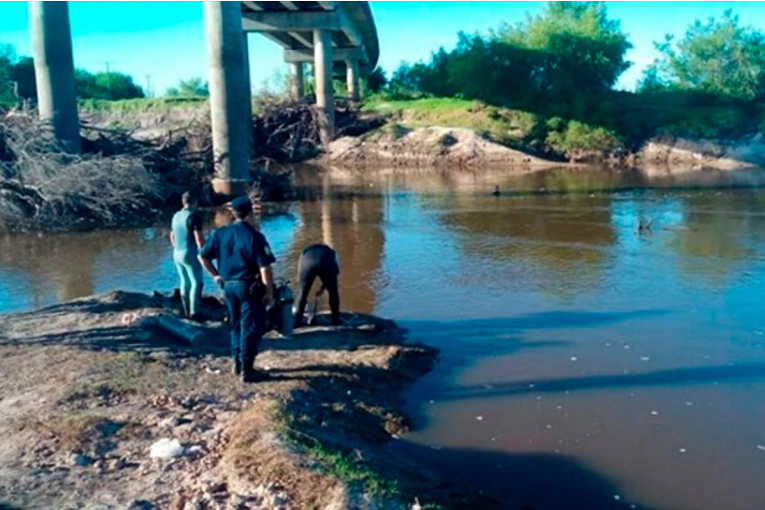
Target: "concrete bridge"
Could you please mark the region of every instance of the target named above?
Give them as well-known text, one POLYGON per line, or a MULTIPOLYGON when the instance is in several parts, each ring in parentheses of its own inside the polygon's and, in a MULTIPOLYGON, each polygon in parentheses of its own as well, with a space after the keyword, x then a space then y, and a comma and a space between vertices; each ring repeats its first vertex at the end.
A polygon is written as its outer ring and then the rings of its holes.
MULTIPOLYGON (((208 46, 209 80, 212 131, 216 173, 212 188, 218 193, 230 196, 243 193, 249 184, 251 105, 249 74, 250 59, 247 50, 247 37, 250 32, 260 33, 282 46, 285 59, 291 66, 291 94, 297 99, 304 95, 304 63, 313 64, 314 86, 319 115, 322 143, 329 143, 334 136, 334 112, 333 77, 345 75, 349 99, 358 101, 360 78, 376 66, 379 55, 379 45, 374 21, 368 2, 307 1, 291 2, 226 2, 204 1, 204 19, 208 46)), ((79 152, 80 144, 71 39, 67 2, 29 2, 29 9, 40 117, 51 122, 56 137, 62 146, 73 152, 79 152)))

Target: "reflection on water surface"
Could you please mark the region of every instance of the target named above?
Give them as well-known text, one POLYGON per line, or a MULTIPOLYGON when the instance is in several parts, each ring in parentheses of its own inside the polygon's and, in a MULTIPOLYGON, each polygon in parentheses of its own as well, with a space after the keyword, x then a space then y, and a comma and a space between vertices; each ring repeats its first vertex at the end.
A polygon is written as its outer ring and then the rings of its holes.
MULTIPOLYGON (((325 241, 337 248, 342 262, 341 295, 344 307, 397 319, 410 329, 410 338, 441 348, 443 361, 415 387, 407 406, 422 427, 399 444, 431 469, 538 508, 624 508, 765 509, 765 399, 765 319, 761 311, 765 285, 762 273, 765 247, 765 181, 761 172, 730 173, 708 172, 690 177, 591 170, 509 176, 497 174, 403 174, 317 176, 299 172, 297 181, 303 198, 276 215, 263 216, 260 223, 278 256, 277 273, 293 279, 298 253, 311 242, 325 241), (503 191, 499 198, 490 196, 495 184, 503 191)), ((176 278, 167 241, 167 227, 163 225, 151 229, 48 236, 6 237, 0 241, 0 307, 7 311, 23 310, 114 288, 144 291, 171 289, 176 278)))

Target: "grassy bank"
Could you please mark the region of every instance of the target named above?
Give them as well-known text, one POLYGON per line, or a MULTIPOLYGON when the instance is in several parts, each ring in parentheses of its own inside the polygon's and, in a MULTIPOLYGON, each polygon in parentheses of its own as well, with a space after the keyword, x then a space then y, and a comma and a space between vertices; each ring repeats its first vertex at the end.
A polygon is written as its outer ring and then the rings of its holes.
POLYGON ((523 148, 542 153, 554 152, 561 153, 570 153, 578 151, 596 151, 605 152, 623 148, 623 140, 616 132, 597 126, 592 126, 576 121, 565 121, 557 117, 549 118, 531 112, 489 105, 478 101, 450 98, 429 98, 406 100, 392 100, 382 96, 373 96, 365 102, 363 110, 389 116, 392 125, 399 124, 406 127, 424 127, 437 126, 467 128, 475 131, 487 139, 514 148, 523 148))
POLYGON ((728 140, 737 141, 765 131, 765 105, 697 94, 638 94, 614 91, 597 109, 575 118, 558 117, 553 109, 545 114, 490 105, 479 101, 451 98, 394 99, 381 95, 369 97, 363 107, 364 111, 382 114, 389 118, 388 134, 405 133, 407 128, 438 126, 468 128, 497 143, 543 155, 555 155, 573 158, 615 154, 638 150, 646 140, 656 136, 671 136, 691 139, 728 140))

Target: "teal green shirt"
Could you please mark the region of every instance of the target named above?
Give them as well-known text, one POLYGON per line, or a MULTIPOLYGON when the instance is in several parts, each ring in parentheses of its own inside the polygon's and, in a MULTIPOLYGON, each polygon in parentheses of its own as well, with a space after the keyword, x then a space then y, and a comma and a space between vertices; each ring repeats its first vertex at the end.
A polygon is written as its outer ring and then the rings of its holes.
POLYGON ((197 247, 193 232, 202 229, 202 222, 200 214, 196 210, 184 208, 173 215, 172 224, 172 229, 175 239, 175 251, 187 253, 197 256, 197 247))

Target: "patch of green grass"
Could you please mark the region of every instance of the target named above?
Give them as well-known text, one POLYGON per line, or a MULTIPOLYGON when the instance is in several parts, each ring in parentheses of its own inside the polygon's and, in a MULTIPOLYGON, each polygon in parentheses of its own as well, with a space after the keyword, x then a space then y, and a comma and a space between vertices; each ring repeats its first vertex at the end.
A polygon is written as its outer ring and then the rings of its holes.
POLYGON ((190 109, 203 108, 207 106, 207 99, 194 97, 185 98, 181 97, 174 98, 142 98, 116 101, 89 99, 79 99, 78 106, 81 111, 122 113, 131 112, 154 111, 165 111, 177 109, 190 109))
POLYGON ((301 453, 318 462, 328 474, 346 483, 362 487, 365 493, 375 496, 401 497, 401 493, 398 482, 385 476, 370 466, 363 460, 357 460, 353 458, 353 452, 349 453, 325 443, 300 429, 301 424, 299 419, 284 409, 284 407, 276 410, 273 417, 275 422, 280 425, 281 433, 297 452, 301 453))
POLYGON ((373 112, 388 116, 396 122, 407 127, 423 127, 438 126, 471 129, 496 142, 511 145, 521 142, 534 134, 542 119, 538 116, 531 113, 492 106, 481 102, 454 98, 428 98, 409 100, 393 100, 377 95, 366 99, 361 111, 373 112))
POLYGON ((303 445, 305 453, 313 459, 321 463, 328 472, 345 483, 359 485, 364 488, 364 492, 375 495, 398 496, 400 492, 397 481, 388 479, 362 462, 354 460, 348 455, 317 442, 311 446, 303 445))

